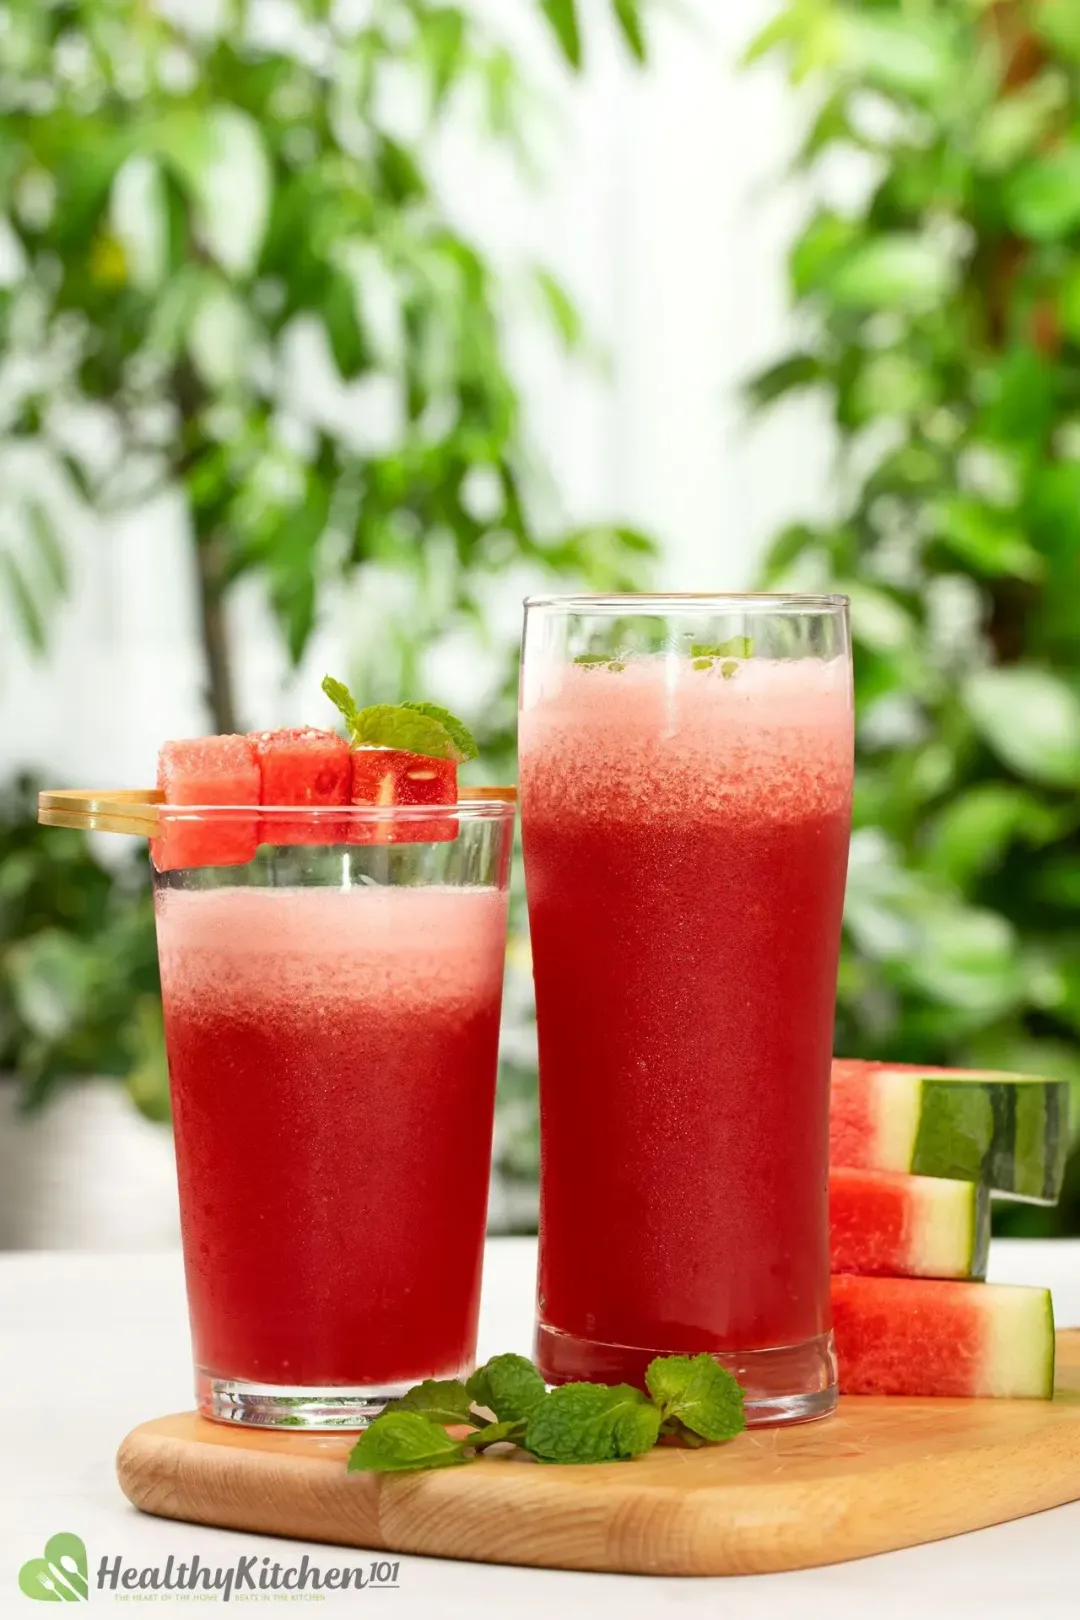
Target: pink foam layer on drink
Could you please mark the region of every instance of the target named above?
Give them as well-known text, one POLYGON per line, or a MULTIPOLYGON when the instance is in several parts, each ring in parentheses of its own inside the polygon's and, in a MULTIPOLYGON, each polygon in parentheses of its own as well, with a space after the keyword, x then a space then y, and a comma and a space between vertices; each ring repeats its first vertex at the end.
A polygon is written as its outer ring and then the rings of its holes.
POLYGON ((492 888, 427 886, 422 888, 358 886, 348 890, 240 887, 198 891, 162 890, 157 897, 157 928, 162 979, 171 1004, 213 1018, 228 1004, 272 1004, 275 1023, 296 1006, 308 1020, 320 1004, 370 1003, 382 1012, 463 1012, 499 994, 502 980, 507 896, 492 888))
POLYGON ((853 716, 849 671, 845 660, 740 660, 726 679, 719 663, 700 670, 687 658, 644 657, 627 661, 622 669, 573 665, 544 669, 539 690, 528 693, 520 725, 523 797, 533 818, 623 818, 638 823, 753 807, 755 814, 783 820, 820 814, 845 803, 850 793, 853 716))

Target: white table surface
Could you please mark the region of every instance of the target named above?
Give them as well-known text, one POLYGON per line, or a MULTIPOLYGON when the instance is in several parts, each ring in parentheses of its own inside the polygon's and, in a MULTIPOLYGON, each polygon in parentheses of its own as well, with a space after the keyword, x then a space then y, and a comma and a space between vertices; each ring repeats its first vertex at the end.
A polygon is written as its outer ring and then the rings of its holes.
MULTIPOLYGON (((122 1555, 125 1564, 163 1564, 168 1554, 226 1566, 249 1552, 297 1561, 299 1544, 190 1526, 137 1514, 126 1502, 115 1483, 113 1460, 120 1438, 141 1420, 191 1406, 190 1373, 181 1263, 178 1255, 81 1256, 38 1254, 0 1256, 0 1618, 31 1613, 17 1586, 17 1568, 60 1529, 83 1536, 93 1572, 102 1554, 122 1555)), ((1079 1504, 934 1545, 827 1568, 781 1576, 693 1579, 594 1575, 405 1557, 397 1591, 330 1593, 302 1613, 355 1615, 371 1606, 390 1620, 485 1614, 574 1617, 657 1616, 776 1617, 808 1620, 827 1611, 831 1620, 927 1620, 933 1616, 1053 1620, 1080 1616, 1080 1508, 1079 1504)), ((535 1245, 527 1239, 496 1239, 488 1248, 480 1355, 530 1347, 535 1245)), ((1049 1284, 1053 1289, 1059 1326, 1080 1325, 1080 1247, 1077 1243, 999 1243, 991 1263, 991 1279, 1049 1284)), ((367 1564, 370 1554, 309 1546, 320 1567, 367 1564)), ((192 1614, 195 1599, 145 1593, 152 1616, 163 1601, 192 1614)), ((260 1613, 276 1604, 268 1594, 250 1600, 260 1613)), ((93 1591, 95 1605, 119 1600, 93 1591)))

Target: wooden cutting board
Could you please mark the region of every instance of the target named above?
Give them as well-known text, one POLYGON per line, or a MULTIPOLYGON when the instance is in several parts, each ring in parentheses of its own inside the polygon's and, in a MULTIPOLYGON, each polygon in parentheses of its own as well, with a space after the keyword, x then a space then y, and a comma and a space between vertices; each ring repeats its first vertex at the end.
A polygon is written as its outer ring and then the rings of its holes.
POLYGON ((831 1563, 932 1541, 1080 1499, 1080 1330, 1058 1334, 1058 1381, 1054 1401, 842 1399, 836 1416, 813 1425, 748 1432, 729 1445, 690 1451, 662 1448, 632 1462, 576 1467, 539 1465, 517 1453, 483 1459, 465 1467, 409 1476, 347 1475, 350 1436, 275 1433, 214 1424, 190 1412, 145 1423, 128 1435, 117 1456, 120 1485, 131 1502, 148 1513, 230 1529, 380 1550, 545 1567, 658 1574, 712 1575, 775 1572, 831 1563))

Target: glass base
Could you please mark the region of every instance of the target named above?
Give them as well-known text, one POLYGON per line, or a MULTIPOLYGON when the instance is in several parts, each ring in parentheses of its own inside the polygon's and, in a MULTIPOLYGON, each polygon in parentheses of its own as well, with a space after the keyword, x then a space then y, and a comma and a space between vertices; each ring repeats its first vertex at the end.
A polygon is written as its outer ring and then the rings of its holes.
POLYGON ((311 1388, 263 1384, 219 1378, 203 1369, 196 1368, 196 1390, 198 1410, 202 1416, 215 1421, 261 1428, 301 1429, 314 1431, 361 1430, 368 1426, 389 1401, 405 1393, 410 1384, 389 1384, 376 1387, 328 1386, 311 1388))
MULTIPOLYGON (((829 1415, 836 1407, 838 1396, 836 1359, 832 1332, 797 1345, 716 1353, 713 1359, 733 1373, 746 1392, 745 1413, 748 1427, 809 1422, 829 1415)), ((645 1371, 653 1357, 680 1352, 662 1348, 647 1349, 581 1338, 540 1322, 536 1333, 536 1360, 546 1381, 552 1385, 577 1380, 611 1383, 624 1382, 643 1387, 645 1371)))

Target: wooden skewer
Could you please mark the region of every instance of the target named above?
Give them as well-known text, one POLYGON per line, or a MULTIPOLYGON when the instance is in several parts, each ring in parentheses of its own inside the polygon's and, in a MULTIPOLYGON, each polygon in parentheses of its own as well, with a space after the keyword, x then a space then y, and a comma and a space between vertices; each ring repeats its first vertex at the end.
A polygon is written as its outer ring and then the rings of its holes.
MULTIPOLYGON (((164 795, 157 789, 131 790, 71 790, 42 791, 38 801, 38 820, 41 825, 110 832, 145 837, 156 837, 160 831, 160 807, 164 802, 164 795)), ((468 785, 462 789, 461 802, 516 802, 517 790, 513 787, 476 787, 468 785)))

